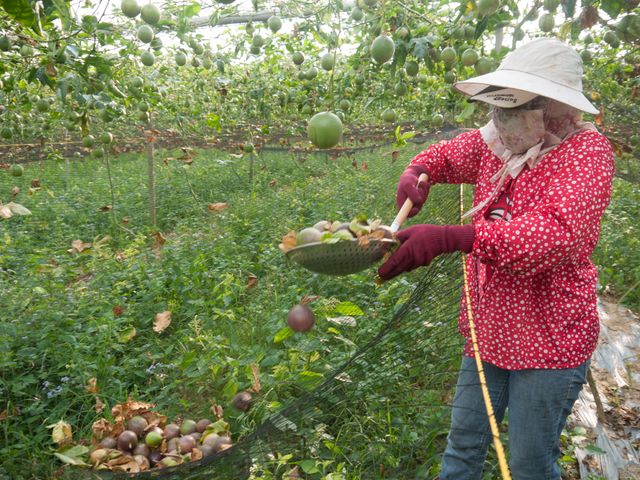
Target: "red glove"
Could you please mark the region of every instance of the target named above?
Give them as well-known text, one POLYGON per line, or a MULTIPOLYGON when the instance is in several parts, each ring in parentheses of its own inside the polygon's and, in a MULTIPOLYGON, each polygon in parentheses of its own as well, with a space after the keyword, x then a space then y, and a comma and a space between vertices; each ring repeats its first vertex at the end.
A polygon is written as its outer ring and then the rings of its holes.
POLYGON ((418 213, 427 199, 430 186, 430 181, 423 182, 417 186, 419 176, 423 173, 428 173, 425 167, 418 165, 410 165, 400 177, 397 188, 397 205, 400 210, 408 196, 413 203, 413 206, 407 217, 413 217, 418 213))
POLYGON ((379 268, 378 273, 382 279, 388 280, 404 272, 411 271, 421 266, 428 266, 434 258, 444 253, 449 253, 460 251, 467 253, 471 252, 475 236, 475 227, 471 225, 441 225, 422 224, 409 227, 397 233, 397 237, 402 243, 390 258, 379 268))

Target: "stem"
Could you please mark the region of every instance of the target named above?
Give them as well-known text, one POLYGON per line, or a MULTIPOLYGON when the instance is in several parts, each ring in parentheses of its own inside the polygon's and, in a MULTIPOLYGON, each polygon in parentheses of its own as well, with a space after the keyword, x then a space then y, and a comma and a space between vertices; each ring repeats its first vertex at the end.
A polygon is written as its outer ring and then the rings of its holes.
POLYGON ((587 369, 587 381, 589 385, 591 391, 593 395, 596 406, 597 419, 600 424, 604 425, 605 417, 604 411, 600 395, 598 390, 592 373, 591 368, 587 369))
POLYGON ((201 203, 195 192, 188 176, 187 169, 188 168, 183 168, 183 170, 185 177, 187 183, 192 196, 194 199, 197 205, 201 207, 206 213, 206 210, 202 204, 201 203))
POLYGON ((630 293, 640 285, 640 280, 638 280, 635 284, 630 287, 619 299, 618 301, 620 304, 629 293, 630 293))

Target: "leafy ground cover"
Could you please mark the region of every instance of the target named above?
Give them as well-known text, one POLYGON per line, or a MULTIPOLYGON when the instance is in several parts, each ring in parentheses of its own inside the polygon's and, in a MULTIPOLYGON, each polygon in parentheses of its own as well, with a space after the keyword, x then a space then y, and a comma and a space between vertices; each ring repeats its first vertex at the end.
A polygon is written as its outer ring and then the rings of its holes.
MULTIPOLYGON (((410 144, 394 163, 390 151, 363 153, 351 159, 312 155, 301 161, 285 153, 264 153, 256 158, 254 181, 248 180, 248 156, 239 157, 216 151, 200 151, 190 167, 175 159, 181 152, 161 151, 158 175, 159 231, 152 230, 146 215, 145 158, 132 154, 111 159, 115 204, 112 200, 105 161, 89 160, 26 165, 22 178, 2 173, 0 195, 7 199, 13 186, 21 188, 15 200, 34 212, 31 217, 15 217, 0 224, 0 312, 0 382, 1 414, 0 473, 11 479, 52 478, 59 467, 48 427, 63 418, 73 427, 75 440, 90 438, 90 424, 128 397, 153 402, 169 417, 206 416, 213 405, 221 405, 237 437, 251 431, 266 415, 309 390, 375 334, 409 292, 413 277, 376 287, 372 271, 338 279, 311 275, 286 261, 277 244, 284 233, 325 219, 349 219, 361 213, 390 223, 395 212, 394 201, 395 181, 408 158, 422 147, 410 144), (317 297, 311 304, 319 320, 315 329, 307 334, 295 334, 286 327, 286 312, 304 296, 317 297), (229 406, 234 394, 253 385, 257 366, 262 391, 251 415, 243 415, 229 406), (326 318, 360 308, 367 320, 354 327, 329 323, 326 318), (153 331, 156 313, 171 312, 171 323, 161 332, 153 331)), ((416 458, 401 458, 403 442, 419 442, 408 426, 440 424, 419 458, 436 462, 446 431, 446 418, 420 418, 412 408, 391 421, 385 411, 363 402, 343 430, 356 451, 360 444, 371 460, 384 454, 387 465, 417 462, 416 458), (369 445, 380 428, 389 430, 387 445, 369 445)), ((638 187, 616 179, 613 203, 607 214, 596 259, 601 266, 603 284, 622 294, 639 278, 630 261, 636 258, 638 187)), ((430 204, 443 206, 455 187, 433 188, 430 204)), ((625 299, 638 303, 638 293, 630 290, 625 299)))
MULTIPOLYGON (((394 179, 404 162, 391 163, 390 155, 356 159, 360 166, 357 171, 349 160, 312 157, 301 163, 288 155, 266 154, 257 160, 253 184, 247 179, 247 159, 207 150, 189 168, 172 159, 158 169, 159 234, 152 235, 146 214, 145 161, 142 156, 124 156, 111 160, 115 200, 112 210, 100 208, 112 203, 105 163, 92 160, 28 165, 22 178, 2 177, 2 196, 16 185, 22 190, 15 199, 34 212, 32 217, 16 217, 2 224, 0 255, 3 321, 0 327, 3 412, 3 467, 10 478, 46 477, 57 465, 51 451, 50 431, 45 427, 63 418, 84 438, 88 438, 90 424, 97 419, 96 398, 108 408, 129 396, 156 403, 167 415, 205 415, 214 403, 227 407, 234 393, 253 384, 252 363, 259 366, 265 413, 315 385, 327 371, 352 354, 356 347, 376 332, 404 290, 399 283, 377 288, 370 273, 335 280, 312 275, 286 262, 277 245, 283 234, 324 218, 349 219, 360 213, 392 220, 394 179), (375 310, 378 320, 350 328, 320 322, 310 335, 293 335, 286 327, 286 312, 305 295, 320 297, 311 304, 320 320, 347 301, 368 313, 375 310), (171 311, 171 324, 162 334, 152 330, 156 313, 171 311), (74 239, 93 245, 80 252, 70 253, 74 239), (208 211, 207 203, 227 203, 227 209, 208 211), (38 178, 41 188, 27 195, 32 179, 38 178)), ((251 428, 257 417, 235 428, 251 428)))

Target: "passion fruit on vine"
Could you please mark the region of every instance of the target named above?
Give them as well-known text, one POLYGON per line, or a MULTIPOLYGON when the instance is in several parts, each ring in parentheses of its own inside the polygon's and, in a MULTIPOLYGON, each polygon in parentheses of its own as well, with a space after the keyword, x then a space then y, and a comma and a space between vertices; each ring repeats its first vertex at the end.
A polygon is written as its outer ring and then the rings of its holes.
POLYGON ((124 15, 130 18, 135 18, 140 12, 140 7, 138 4, 137 0, 122 0, 121 5, 121 9, 124 15))
POLYGON ((376 63, 381 65, 385 63, 390 60, 393 56, 395 51, 395 44, 393 40, 389 37, 384 35, 380 35, 374 39, 370 47, 370 52, 371 56, 376 63))
POLYGON ((316 114, 310 119, 307 130, 308 136, 312 143, 318 148, 323 149, 331 148, 338 144, 342 136, 342 122, 338 116, 330 112, 321 112, 316 114))

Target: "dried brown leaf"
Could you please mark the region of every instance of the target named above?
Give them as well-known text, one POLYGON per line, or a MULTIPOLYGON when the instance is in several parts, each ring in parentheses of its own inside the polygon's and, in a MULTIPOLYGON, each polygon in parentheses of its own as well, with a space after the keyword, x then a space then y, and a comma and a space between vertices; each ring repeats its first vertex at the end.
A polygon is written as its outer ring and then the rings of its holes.
POLYGON ((592 5, 589 5, 582 10, 579 17, 581 30, 590 28, 597 23, 599 17, 597 8, 592 5))
POLYGON ((47 427, 52 429, 52 441, 60 445, 64 445, 69 444, 72 440, 72 430, 71 425, 63 420, 60 421, 47 427))
POLYGON ((217 203, 209 203, 208 206, 208 210, 211 212, 216 212, 224 210, 229 207, 229 204, 225 202, 221 202, 217 203))
POLYGON ((359 246, 364 248, 368 246, 369 244, 369 235, 362 235, 358 237, 358 244, 359 246))
POLYGON ((112 210, 112 205, 108 204, 108 205, 101 206, 99 210, 103 212, 107 212, 111 210, 112 210))
POLYGON ((124 311, 124 307, 120 305, 116 305, 112 307, 112 312, 115 317, 119 317, 123 315, 124 311))
POLYGON ((16 186, 13 186, 11 190, 11 195, 14 197, 18 195, 20 191, 20 188, 16 186))
POLYGON ((94 437, 97 442, 108 436, 112 436, 114 437, 120 434, 124 429, 122 424, 118 429, 118 425, 112 423, 105 419, 100 419, 92 424, 92 429, 94 437))
POLYGON ((290 250, 296 247, 297 242, 296 238, 298 233, 292 230, 287 233, 282 239, 282 243, 278 247, 285 253, 290 250))
POLYGON ((13 214, 8 206, 2 205, 0 202, 0 218, 8 219, 12 217, 14 215, 13 214))
POLYGON ((277 185, 277 181, 274 179, 270 181, 269 180, 268 186, 271 187, 275 187, 277 185))
POLYGON ((392 162, 394 162, 398 160, 400 153, 399 151, 393 151, 391 154, 392 162))
POLYGON ((31 182, 31 188, 32 188, 36 189, 41 187, 41 181, 38 179, 33 179, 31 182))
POLYGON ((306 305, 320 298, 320 296, 314 295, 304 295, 300 301, 300 304, 305 305, 306 305))
POLYGON ((92 244, 90 243, 86 243, 78 239, 73 241, 72 242, 72 248, 68 250, 67 251, 72 254, 80 253, 81 252, 89 248, 91 248, 92 244))
POLYGON ((249 290, 255 287, 257 284, 258 279, 257 278, 255 275, 249 275, 246 286, 246 290, 249 290))
POLYGON ((95 398, 95 409, 96 413, 100 414, 101 413, 104 411, 105 405, 100 399, 97 395, 95 398))
POLYGON ((255 394, 260 393, 261 389, 261 386, 259 378, 259 369, 257 364, 253 363, 252 362, 251 367, 253 379, 253 383, 251 389, 255 394))
POLYGON ((217 419, 219 419, 223 418, 224 412, 224 410, 222 406, 215 404, 210 408, 211 412, 215 415, 217 419))
POLYGON ((171 321, 171 311, 163 311, 155 315, 153 330, 158 333, 162 332, 170 325, 171 321))
POLYGON ((88 381, 85 387, 85 390, 90 393, 95 394, 99 392, 99 389, 97 385, 97 377, 93 377, 88 380, 88 381))
POLYGON ((126 454, 109 461, 105 465, 109 466, 111 471, 115 472, 134 473, 138 473, 141 471, 140 466, 133 457, 127 455, 126 454))
POLYGON ((203 452, 200 449, 196 448, 194 448, 191 453, 191 456, 190 461, 196 461, 202 459, 204 455, 203 456, 203 452))
POLYGON ((45 67, 45 72, 47 76, 54 78, 57 76, 57 70, 54 64, 52 63, 48 63, 45 67))

